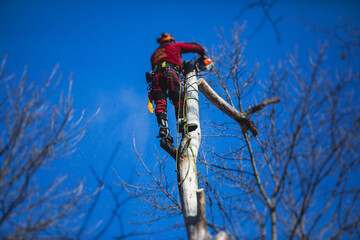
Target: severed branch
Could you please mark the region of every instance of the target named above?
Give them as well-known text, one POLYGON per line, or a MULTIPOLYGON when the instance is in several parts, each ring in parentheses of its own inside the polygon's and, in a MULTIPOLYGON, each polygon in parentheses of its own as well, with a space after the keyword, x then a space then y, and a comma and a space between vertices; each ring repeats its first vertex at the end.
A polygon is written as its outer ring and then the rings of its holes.
POLYGON ((198 80, 199 89, 208 100, 223 112, 237 122, 243 130, 250 130, 254 136, 257 136, 259 132, 252 120, 247 117, 250 114, 260 110, 264 107, 269 104, 280 102, 280 98, 267 99, 262 103, 244 112, 239 111, 233 107, 217 94, 205 80, 202 78, 198 80))

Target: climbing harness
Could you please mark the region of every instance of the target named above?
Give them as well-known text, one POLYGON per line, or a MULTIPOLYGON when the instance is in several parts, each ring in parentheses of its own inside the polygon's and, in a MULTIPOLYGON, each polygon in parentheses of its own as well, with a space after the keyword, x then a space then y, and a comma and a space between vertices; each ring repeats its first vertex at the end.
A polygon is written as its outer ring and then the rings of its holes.
POLYGON ((180 73, 180 67, 177 65, 170 62, 164 61, 156 64, 152 72, 153 72, 154 77, 157 74, 166 70, 170 70, 176 72, 178 75, 179 77, 180 73))
MULTIPOLYGON (((166 71, 173 71, 179 78, 180 74, 180 67, 175 64, 168 62, 164 61, 155 65, 154 69, 150 72, 146 72, 146 81, 148 84, 147 90, 150 92, 151 92, 155 79, 155 75, 156 75, 159 73, 166 71)), ((153 113, 154 112, 153 108, 154 109, 152 102, 153 100, 153 96, 149 96, 152 94, 149 94, 148 97, 148 109, 150 113, 153 113)))

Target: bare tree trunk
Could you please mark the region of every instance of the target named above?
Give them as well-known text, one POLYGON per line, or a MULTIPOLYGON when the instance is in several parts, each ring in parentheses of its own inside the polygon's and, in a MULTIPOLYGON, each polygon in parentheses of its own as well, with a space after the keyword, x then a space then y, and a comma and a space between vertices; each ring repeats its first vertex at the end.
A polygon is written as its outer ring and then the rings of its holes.
POLYGON ((188 123, 194 123, 198 126, 196 130, 189 133, 191 140, 190 144, 187 149, 186 154, 180 157, 177 163, 178 174, 179 192, 182 206, 182 210, 188 237, 188 239, 207 239, 208 232, 205 215, 205 205, 204 190, 197 192, 198 189, 196 167, 196 159, 200 145, 201 135, 199 116, 199 105, 198 100, 199 96, 196 72, 194 67, 191 63, 187 63, 185 69, 187 72, 186 76, 187 82, 185 89, 187 96, 186 102, 187 118, 188 123), (198 216, 198 210, 202 210, 204 212, 198 216), (198 206, 198 202, 204 205, 202 206, 204 207, 198 206), (199 200, 197 194, 199 194, 199 200))
MULTIPOLYGON (((188 237, 189 240, 197 240, 214 239, 223 240, 230 239, 228 234, 224 232, 220 232, 213 238, 209 232, 207 226, 206 215, 205 211, 206 207, 204 189, 198 189, 198 183, 196 165, 196 161, 201 139, 201 133, 199 115, 199 96, 197 76, 195 67, 191 62, 187 62, 184 67, 187 81, 185 86, 186 96, 187 96, 185 100, 188 124, 195 124, 198 126, 196 130, 188 133, 191 140, 189 144, 181 144, 177 163, 178 177, 178 185, 184 219, 188 237), (183 146, 187 147, 187 150, 181 148, 183 146)), ((184 133, 182 143, 187 141, 187 138, 184 133)))
POLYGON ((277 235, 276 220, 276 213, 274 209, 271 209, 271 233, 272 237, 271 238, 272 240, 276 240, 277 239, 277 235))

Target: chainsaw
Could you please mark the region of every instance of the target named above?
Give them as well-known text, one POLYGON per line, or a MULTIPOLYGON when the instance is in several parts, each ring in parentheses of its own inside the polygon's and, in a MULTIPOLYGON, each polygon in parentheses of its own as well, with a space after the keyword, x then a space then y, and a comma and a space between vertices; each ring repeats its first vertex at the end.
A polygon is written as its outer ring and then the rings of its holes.
POLYGON ((209 58, 205 56, 198 58, 195 63, 195 65, 198 71, 201 72, 199 71, 207 72, 211 70, 214 65, 213 61, 209 58))

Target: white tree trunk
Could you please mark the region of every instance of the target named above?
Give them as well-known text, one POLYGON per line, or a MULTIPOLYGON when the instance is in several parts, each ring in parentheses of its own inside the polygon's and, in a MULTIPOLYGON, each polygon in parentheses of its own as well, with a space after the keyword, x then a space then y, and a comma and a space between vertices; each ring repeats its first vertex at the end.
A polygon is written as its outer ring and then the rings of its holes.
POLYGON ((179 189, 179 191, 182 207, 182 211, 189 240, 208 240, 213 239, 222 240, 226 240, 230 239, 229 235, 224 232, 220 232, 213 238, 208 230, 205 211, 206 207, 205 196, 204 189, 198 189, 196 163, 197 155, 199 150, 201 138, 201 132, 199 116, 199 97, 198 84, 196 72, 194 65, 189 62, 185 64, 186 80, 185 90, 187 96, 186 100, 187 110, 187 120, 188 124, 196 123, 197 129, 189 133, 190 141, 188 145, 189 139, 185 136, 184 136, 180 147, 179 158, 177 162, 179 189), (188 149, 181 149, 183 145, 188 149))
POLYGON ((186 116, 188 124, 197 124, 197 130, 190 132, 188 137, 184 133, 178 153, 175 147, 164 139, 160 141, 160 146, 165 150, 177 161, 178 179, 178 186, 184 220, 189 240, 228 240, 232 239, 229 234, 223 231, 218 232, 214 237, 209 233, 205 210, 206 206, 204 189, 198 189, 196 163, 197 155, 199 150, 201 138, 201 132, 199 114, 199 89, 209 101, 229 116, 238 122, 244 130, 250 130, 256 136, 258 131, 252 121, 246 117, 247 115, 257 111, 269 104, 279 102, 279 98, 269 99, 243 113, 240 112, 230 105, 217 94, 204 79, 197 79, 196 70, 192 63, 187 62, 184 67, 186 75, 186 81, 185 90, 186 94, 185 103, 187 107, 186 116))
POLYGON ((201 135, 199 116, 199 104, 198 100, 199 96, 196 72, 189 63, 186 68, 187 72, 186 76, 187 82, 185 86, 185 89, 187 96, 185 104, 187 105, 187 123, 194 123, 198 126, 196 130, 189 133, 191 140, 190 144, 187 149, 185 155, 180 157, 178 161, 178 173, 179 191, 182 207, 182 211, 187 231, 188 239, 195 240, 207 239, 208 231, 205 223, 205 225, 200 232, 198 225, 199 220, 198 213, 198 200, 197 193, 198 187, 197 182, 196 163, 196 159, 200 145, 201 135))

